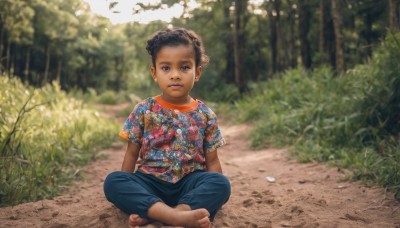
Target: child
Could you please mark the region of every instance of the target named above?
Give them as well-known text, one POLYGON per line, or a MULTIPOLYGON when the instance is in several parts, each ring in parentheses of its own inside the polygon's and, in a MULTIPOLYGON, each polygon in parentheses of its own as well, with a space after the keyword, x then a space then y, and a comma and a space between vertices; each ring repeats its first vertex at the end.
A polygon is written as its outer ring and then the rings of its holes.
POLYGON ((191 30, 181 29, 166 29, 158 32, 148 41, 146 48, 152 59, 151 75, 162 91, 161 95, 149 98, 136 105, 126 121, 120 136, 128 140, 128 145, 122 166, 122 171, 109 174, 104 182, 104 191, 107 199, 129 215, 129 227, 137 227, 146 224, 150 221, 158 221, 169 225, 185 227, 210 227, 216 213, 230 197, 230 181, 223 175, 217 152, 217 148, 223 145, 224 141, 217 124, 217 119, 212 110, 199 100, 192 98, 189 93, 202 74, 202 67, 208 63, 208 58, 204 53, 204 48, 199 36, 191 30), (136 163, 138 167, 134 173, 136 163))

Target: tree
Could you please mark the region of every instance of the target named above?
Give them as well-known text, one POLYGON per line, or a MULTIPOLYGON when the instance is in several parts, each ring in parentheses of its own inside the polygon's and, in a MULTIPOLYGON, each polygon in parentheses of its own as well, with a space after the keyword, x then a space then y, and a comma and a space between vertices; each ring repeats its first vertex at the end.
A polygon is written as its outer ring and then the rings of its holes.
POLYGON ((289 62, 290 67, 295 68, 297 65, 297 55, 296 34, 297 30, 295 29, 296 25, 296 12, 295 8, 296 6, 293 0, 287 0, 287 3, 289 7, 288 13, 289 29, 288 35, 289 37, 289 46, 288 50, 290 53, 290 58, 289 62))
POLYGON ((279 63, 278 39, 278 32, 280 20, 280 2, 279 0, 275 0, 273 1, 268 1, 266 4, 266 8, 268 16, 270 28, 270 33, 269 37, 271 53, 271 72, 272 74, 276 73, 280 70, 279 63))
POLYGON ((232 0, 222 0, 223 8, 224 21, 223 26, 224 33, 225 47, 225 56, 226 64, 225 69, 226 81, 229 83, 234 83, 235 81, 235 59, 232 57, 234 56, 232 47, 233 45, 233 38, 231 28, 232 21, 230 13, 230 8, 232 5, 232 0))
POLYGON ((320 7, 319 12, 320 10, 320 16, 319 21, 320 19, 319 30, 320 28, 319 35, 319 51, 320 57, 322 62, 327 62, 326 40, 326 36, 325 32, 327 25, 328 18, 327 14, 329 13, 329 9, 326 8, 329 6, 327 0, 321 0, 320 3, 320 7))
POLYGON ((336 69, 335 56, 335 38, 333 21, 331 11, 331 7, 330 0, 320 0, 320 5, 319 13, 320 11, 319 27, 320 31, 319 32, 319 54, 320 60, 319 64, 329 64, 332 68, 336 69))
MULTIPOLYGON (((33 9, 25 2, 21 1, 0 1, 0 8, 2 12, 0 14, 0 24, 1 28, 0 37, 0 58, 1 60, 4 45, 3 40, 5 33, 7 35, 6 42, 6 49, 5 62, 2 64, 0 60, 0 65, 4 65, 1 68, 10 74, 10 71, 13 70, 12 63, 11 58, 12 60, 11 45, 25 45, 29 46, 33 41, 33 33, 32 20, 34 13, 33 9)), ((28 47, 27 58, 27 64, 29 64, 29 49, 28 47)))
POLYGON ((244 72, 244 65, 243 67, 244 60, 245 42, 246 42, 245 29, 248 18, 246 13, 247 9, 247 0, 235 0, 234 23, 234 28, 233 32, 234 38, 234 52, 235 74, 235 83, 240 93, 244 93, 246 89, 246 82, 244 72))
POLYGON ((309 41, 308 39, 308 35, 310 28, 311 16, 311 12, 305 0, 298 0, 299 18, 299 29, 300 49, 301 58, 303 66, 307 69, 310 69, 312 64, 312 59, 311 54, 312 54, 309 41))
POLYGON ((343 25, 342 18, 343 18, 342 11, 341 0, 332 0, 332 11, 334 27, 335 35, 336 48, 335 49, 336 56, 335 60, 336 64, 336 71, 339 75, 340 74, 345 72, 344 47, 343 25))
MULTIPOLYGON (((213 93, 206 93, 207 99, 224 100, 234 100, 250 86, 277 73, 296 66, 299 59, 305 68, 329 64, 340 74, 346 67, 362 63, 366 60, 388 31, 398 31, 399 23, 399 1, 349 0, 266 0, 262 1, 232 0, 195 0, 200 5, 194 9, 189 7, 190 0, 164 0, 159 3, 140 4, 134 9, 151 10, 180 5, 184 8, 184 12, 170 23, 174 26, 192 29, 201 35, 211 62, 202 76, 208 80, 201 80, 193 90, 201 97, 205 88, 213 93)), ((144 47, 148 37, 159 29, 168 27, 170 25, 160 21, 147 24, 131 23, 124 25, 112 25, 107 18, 91 14, 87 3, 80 0, 26 0, 22 1, 2 0, 0 4, 0 71, 21 77, 37 87, 53 80, 60 81, 61 87, 67 90, 75 87, 84 90, 91 87, 101 91, 109 88, 114 90, 133 89, 139 88, 148 95, 153 86, 148 74, 149 59, 144 47)), ((110 10, 117 5, 111 1, 110 10)))
POLYGON ((65 61, 69 61, 64 58, 64 54, 67 50, 69 43, 76 41, 78 32, 78 27, 79 21, 75 14, 78 10, 82 7, 79 0, 71 0, 60 2, 59 9, 60 7, 59 15, 62 18, 58 18, 57 23, 57 29, 58 27, 57 33, 55 37, 54 44, 55 48, 53 50, 56 61, 56 71, 55 76, 53 79, 60 83, 61 81, 62 67, 65 61))
POLYGON ((389 2, 389 27, 392 32, 396 32, 399 31, 399 4, 398 0, 388 0, 389 2))

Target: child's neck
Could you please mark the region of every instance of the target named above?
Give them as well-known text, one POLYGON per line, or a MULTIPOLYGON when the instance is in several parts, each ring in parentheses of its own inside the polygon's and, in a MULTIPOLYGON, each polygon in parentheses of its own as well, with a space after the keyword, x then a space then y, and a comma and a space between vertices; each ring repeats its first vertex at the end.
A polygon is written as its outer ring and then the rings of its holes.
POLYGON ((164 94, 161 94, 160 96, 162 100, 168 103, 175 105, 187 105, 193 102, 193 98, 190 96, 185 97, 187 98, 178 98, 176 99, 166 98, 164 94))

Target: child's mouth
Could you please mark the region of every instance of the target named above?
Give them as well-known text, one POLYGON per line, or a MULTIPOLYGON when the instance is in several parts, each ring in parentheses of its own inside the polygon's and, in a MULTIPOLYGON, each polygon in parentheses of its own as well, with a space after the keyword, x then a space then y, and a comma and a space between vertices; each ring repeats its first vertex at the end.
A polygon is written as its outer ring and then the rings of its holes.
POLYGON ((177 88, 184 87, 180 84, 170 84, 172 85, 168 85, 168 87, 175 88, 177 88))

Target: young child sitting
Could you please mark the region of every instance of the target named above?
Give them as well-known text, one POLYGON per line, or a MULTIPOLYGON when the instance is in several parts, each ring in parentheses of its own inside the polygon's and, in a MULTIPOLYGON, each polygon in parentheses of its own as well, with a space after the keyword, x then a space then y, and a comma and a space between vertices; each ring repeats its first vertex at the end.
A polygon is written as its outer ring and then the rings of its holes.
POLYGON ((199 81, 203 68, 208 62, 200 37, 194 31, 183 29, 166 29, 158 32, 148 41, 146 48, 152 59, 151 74, 154 80, 161 89, 161 94, 147 99, 136 105, 126 121, 120 136, 128 140, 128 144, 121 171, 109 174, 104 183, 104 191, 107 199, 120 209, 129 215, 129 227, 137 227, 153 221, 161 222, 168 225, 186 227, 210 227, 217 211, 228 201, 231 192, 230 181, 223 175, 217 152, 217 148, 223 145, 224 141, 217 123, 217 118, 214 112, 201 101, 193 98, 189 94, 195 83, 199 81))

